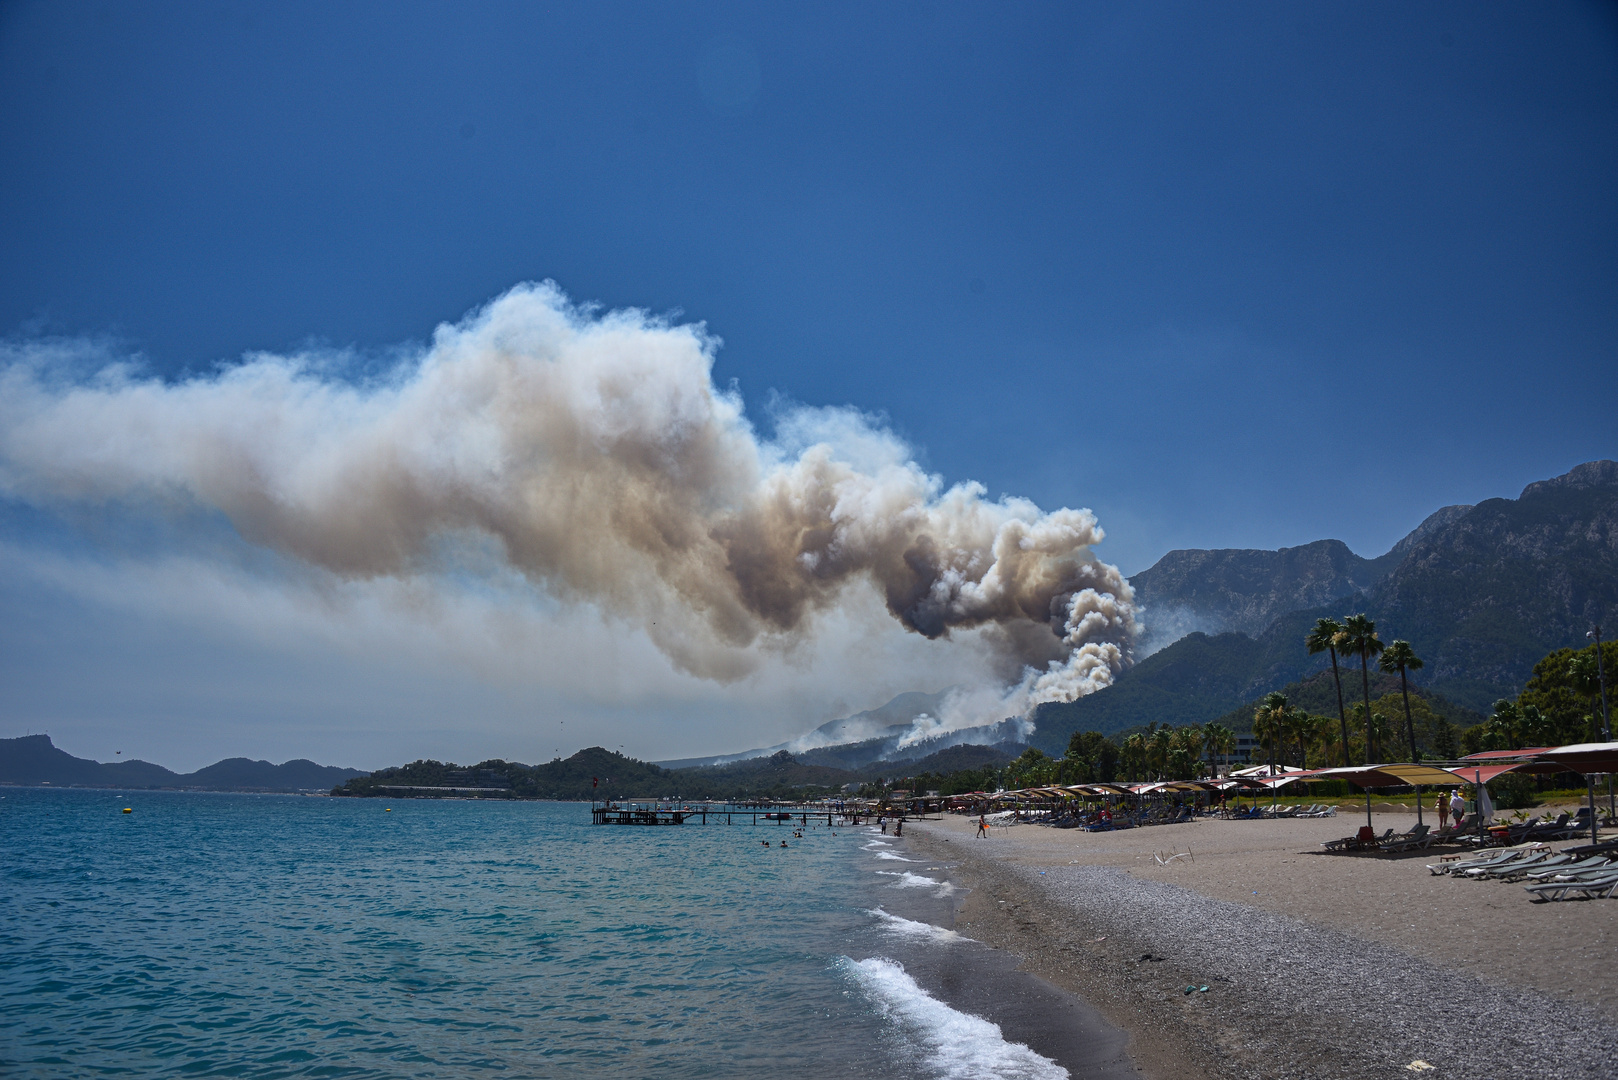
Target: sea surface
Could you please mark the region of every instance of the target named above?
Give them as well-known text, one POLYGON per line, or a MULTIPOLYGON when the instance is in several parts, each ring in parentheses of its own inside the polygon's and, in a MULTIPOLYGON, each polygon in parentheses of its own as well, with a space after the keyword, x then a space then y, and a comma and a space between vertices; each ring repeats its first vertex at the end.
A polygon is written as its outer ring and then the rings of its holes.
POLYGON ((1018 997, 992 989, 1011 975, 960 959, 972 944, 946 929, 956 901, 946 874, 870 828, 756 826, 594 827, 584 804, 374 799, 0 788, 0 1076, 475 1078, 814 1077, 1061 1078, 1070 1072, 957 999, 1018 997))

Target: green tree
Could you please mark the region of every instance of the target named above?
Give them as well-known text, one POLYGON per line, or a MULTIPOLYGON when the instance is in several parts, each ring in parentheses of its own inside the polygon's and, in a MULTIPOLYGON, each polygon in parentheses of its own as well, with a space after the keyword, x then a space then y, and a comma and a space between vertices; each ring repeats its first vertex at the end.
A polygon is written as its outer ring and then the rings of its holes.
POLYGON ((1425 664, 1415 653, 1407 641, 1397 638, 1385 649, 1379 660, 1379 666, 1382 671, 1390 673, 1397 671, 1401 679, 1401 685, 1411 761, 1415 762, 1421 760, 1416 743, 1414 723, 1411 712, 1408 688, 1408 671, 1421 669, 1425 664))
POLYGON ((1518 733, 1525 747, 1539 747, 1558 744, 1554 720, 1543 714, 1539 708, 1532 704, 1520 704, 1518 708, 1519 716, 1519 724, 1518 733))
MULTIPOLYGON (((1361 660, 1363 698, 1367 714, 1370 714, 1369 680, 1369 663, 1371 658, 1380 654, 1384 647, 1377 636, 1375 623, 1362 613, 1348 616, 1343 620, 1343 629, 1338 639, 1337 646, 1346 655, 1358 655, 1361 660)), ((1380 761, 1380 745, 1368 727, 1366 754, 1366 764, 1380 761)))
POLYGON ((1341 729, 1342 756, 1341 765, 1349 765, 1349 735, 1343 698, 1337 654, 1337 642, 1345 628, 1338 621, 1328 618, 1320 618, 1306 637, 1306 646, 1310 655, 1316 655, 1323 651, 1330 654, 1341 729))
POLYGON ((1070 738, 1065 760, 1074 762, 1075 776, 1074 782, 1109 782, 1115 778, 1119 753, 1117 745, 1099 732, 1075 732, 1070 738))
POLYGON ((1126 737, 1120 749, 1119 762, 1121 768, 1131 781, 1141 780, 1141 775, 1146 766, 1146 739, 1142 734, 1137 732, 1126 737))
POLYGON ((1298 743, 1300 756, 1299 761, 1300 767, 1309 768, 1309 752, 1311 748, 1318 746, 1323 750, 1321 761, 1329 761, 1332 741, 1329 717, 1310 713, 1302 709, 1294 709, 1289 721, 1291 726, 1293 737, 1298 743))
POLYGON ((1445 717, 1436 717, 1429 730, 1428 742, 1439 759, 1446 761, 1453 761, 1459 757, 1459 737, 1456 727, 1445 717))
POLYGON ((1486 723, 1486 744, 1482 749, 1491 750, 1516 749, 1521 745, 1521 734, 1520 729, 1521 713, 1516 703, 1508 699, 1499 699, 1494 703, 1492 714, 1486 723))
POLYGON ((1149 728, 1146 750, 1148 775, 1149 779, 1162 780, 1167 773, 1169 756, 1172 747, 1171 740, 1171 730, 1167 725, 1159 726, 1153 723, 1149 728))
MULTIPOLYGON (((1595 646, 1591 645, 1579 650, 1564 648, 1548 654, 1537 663, 1517 700, 1518 705, 1533 705, 1551 720, 1554 733, 1547 741, 1562 744, 1599 740, 1600 727, 1599 690, 1595 646)), ((1602 642, 1602 655, 1606 671, 1618 671, 1618 642, 1602 642)))
POLYGON ((1574 694, 1587 699, 1589 704, 1588 719, 1578 737, 1593 742, 1598 740, 1599 718, 1600 673, 1594 646, 1575 654, 1568 659, 1568 689, 1574 694))
POLYGON ((1201 752, 1204 740, 1204 732, 1201 725, 1193 723, 1175 729, 1170 738, 1167 773, 1172 780, 1190 780, 1199 779, 1201 775, 1201 752))
POLYGON ((1235 744, 1235 734, 1231 729, 1221 724, 1208 724, 1204 731, 1204 743, 1211 760, 1216 762, 1215 775, 1219 774, 1220 766, 1228 763, 1226 757, 1235 744))
POLYGON ((1270 773, 1274 773, 1276 762, 1276 749, 1285 735, 1286 716, 1289 708, 1286 694, 1276 691, 1267 694, 1255 711, 1253 726, 1254 737, 1266 748, 1270 773))

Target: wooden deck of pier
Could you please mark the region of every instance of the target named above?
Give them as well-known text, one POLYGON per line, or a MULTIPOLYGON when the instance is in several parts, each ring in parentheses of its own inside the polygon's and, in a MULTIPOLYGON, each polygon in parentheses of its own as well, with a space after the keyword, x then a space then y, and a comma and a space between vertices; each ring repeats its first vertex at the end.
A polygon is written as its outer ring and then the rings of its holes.
POLYGON ((681 825, 692 822, 700 824, 806 826, 813 820, 817 825, 823 817, 828 828, 839 820, 870 815, 862 810, 850 812, 832 807, 707 804, 672 806, 610 804, 592 805, 592 822, 598 825, 635 825, 654 826, 681 825))

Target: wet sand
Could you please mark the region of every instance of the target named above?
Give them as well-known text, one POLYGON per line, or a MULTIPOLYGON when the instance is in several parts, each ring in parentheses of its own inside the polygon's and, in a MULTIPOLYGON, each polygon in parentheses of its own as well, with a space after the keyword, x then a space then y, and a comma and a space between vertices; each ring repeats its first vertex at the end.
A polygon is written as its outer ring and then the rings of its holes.
POLYGON ((887 916, 912 922, 885 936, 877 955, 897 960, 920 986, 950 1007, 998 1025, 1005 1040, 1022 1045, 1062 1067, 1073 1080, 1134 1080, 1142 1074, 1127 1052, 1129 1033, 1104 1019, 1102 1013, 1070 989, 1052 983, 1024 965, 1016 954, 958 934, 915 933, 925 927, 952 928, 966 892, 954 885, 944 863, 927 859, 907 837, 870 837, 892 856, 903 850, 912 861, 879 863, 882 868, 901 867, 919 882, 946 882, 941 888, 876 886, 871 894, 876 907, 887 916))
MULTIPOLYGON (((906 842, 953 871, 970 892, 955 914, 955 929, 1019 956, 1029 971, 1084 998, 1109 1021, 1131 1033, 1130 1055, 1149 1076, 1387 1076, 1420 1059, 1454 1075, 1605 1076, 1611 1072, 1610 1034, 1618 1009, 1613 900, 1535 904, 1518 885, 1434 877, 1424 868, 1439 852, 1396 857, 1324 855, 1319 842, 1351 834, 1365 819, 1346 812, 1336 818, 1287 821, 1216 821, 1096 834, 1026 825, 993 830, 989 840, 976 840, 968 818, 907 823, 906 842), (1156 857, 1191 852, 1163 866, 1156 857), (1186 996, 1186 985, 1211 987, 1186 996)), ((1374 828, 1406 827, 1410 815, 1378 814, 1374 828)))

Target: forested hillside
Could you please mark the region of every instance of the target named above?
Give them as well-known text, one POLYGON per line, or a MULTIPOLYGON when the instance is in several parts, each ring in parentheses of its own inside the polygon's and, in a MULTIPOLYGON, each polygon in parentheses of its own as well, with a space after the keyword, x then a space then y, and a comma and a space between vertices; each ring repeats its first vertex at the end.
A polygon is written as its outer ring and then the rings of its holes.
POLYGON ((1540 659, 1553 650, 1583 646, 1589 625, 1618 611, 1618 462, 1600 461, 1580 465, 1562 477, 1529 485, 1517 500, 1499 499, 1436 511, 1384 557, 1363 560, 1334 540, 1276 552, 1222 551, 1173 553, 1131 580, 1140 585, 1147 619, 1179 608, 1215 624, 1247 626, 1292 599, 1335 593, 1372 578, 1369 589, 1341 593, 1320 606, 1286 611, 1255 633, 1192 633, 1140 661, 1110 688, 1073 702, 1039 707, 1033 744, 1058 753, 1074 730, 1095 730, 1111 734, 1151 723, 1200 723, 1238 712, 1264 693, 1302 682, 1326 667, 1326 655, 1309 655, 1303 640, 1317 619, 1365 611, 1376 623, 1380 641, 1408 640, 1426 666, 1411 673, 1412 684, 1442 697, 1467 717, 1486 713, 1496 699, 1517 697, 1540 659))

